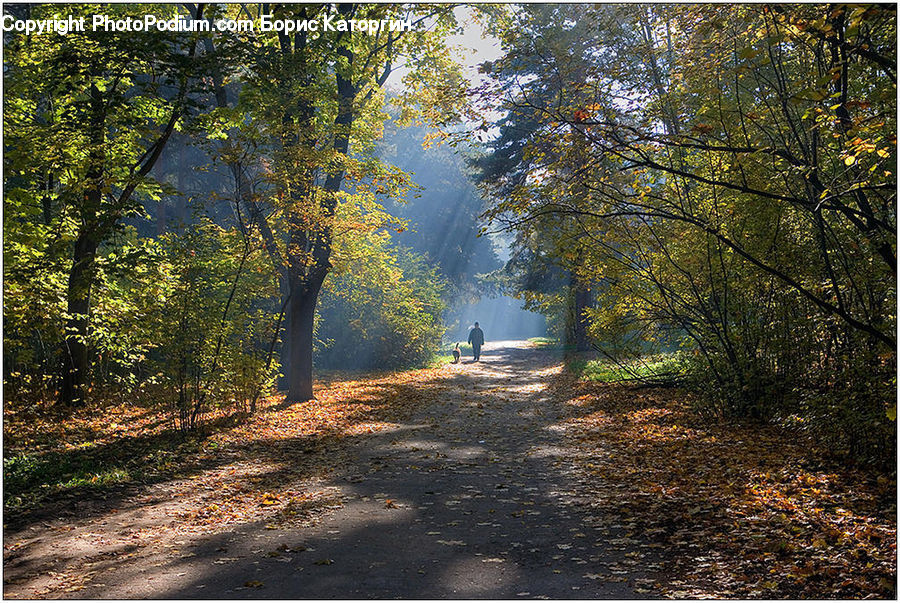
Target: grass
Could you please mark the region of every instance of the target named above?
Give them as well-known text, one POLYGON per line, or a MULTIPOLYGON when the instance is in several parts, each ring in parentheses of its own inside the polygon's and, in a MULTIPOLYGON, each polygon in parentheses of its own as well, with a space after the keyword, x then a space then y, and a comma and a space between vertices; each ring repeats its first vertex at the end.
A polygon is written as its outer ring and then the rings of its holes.
POLYGON ((85 488, 102 488, 132 480, 132 476, 128 468, 110 459, 86 458, 74 459, 63 453, 23 453, 3 459, 4 489, 4 505, 7 511, 36 503, 45 495, 66 490, 85 488))
POLYGON ((575 349, 574 345, 568 344, 562 344, 558 339, 546 337, 533 337, 526 340, 529 342, 536 348, 544 350, 574 351, 575 349))
POLYGON ((44 498, 66 492, 74 492, 90 490, 99 491, 168 473, 186 452, 196 451, 200 444, 199 437, 184 439, 173 432, 149 438, 129 437, 110 444, 82 443, 66 450, 38 451, 22 450, 3 458, 4 506, 6 511, 31 508, 40 503, 44 498))
POLYGON ((569 359, 569 369, 582 380, 610 383, 627 381, 648 382, 656 383, 677 381, 686 376, 687 372, 683 355, 677 352, 671 353, 658 354, 615 363, 607 359, 588 359, 577 357, 569 359))
MULTIPOLYGON (((123 485, 160 480, 181 468, 187 455, 198 450, 202 445, 205 435, 199 432, 185 436, 172 430, 170 418, 164 406, 147 405, 141 401, 119 404, 98 402, 66 413, 57 409, 21 404, 9 399, 4 407, 3 503, 5 512, 29 512, 40 507, 49 499, 102 495, 123 485)), ((217 414, 209 413, 209 420, 219 420, 217 414)))
POLYGON ((567 353, 566 363, 569 370, 581 380, 610 383, 619 382, 645 382, 657 385, 668 384, 681 380, 688 374, 684 356, 678 352, 663 353, 648 355, 618 363, 602 358, 590 358, 581 353, 576 353, 575 344, 563 344, 559 339, 546 337, 534 337, 527 339, 536 349, 562 351, 567 353))

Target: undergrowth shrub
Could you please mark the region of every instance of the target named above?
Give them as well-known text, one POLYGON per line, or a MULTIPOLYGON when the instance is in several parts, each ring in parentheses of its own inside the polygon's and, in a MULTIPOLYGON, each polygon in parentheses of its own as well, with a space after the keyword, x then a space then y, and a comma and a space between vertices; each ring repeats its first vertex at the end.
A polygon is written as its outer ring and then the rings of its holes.
POLYGON ((443 329, 440 317, 444 307, 441 296, 445 282, 421 257, 406 249, 390 246, 387 238, 374 235, 359 243, 360 253, 346 254, 344 264, 329 276, 321 294, 316 321, 316 348, 314 357, 317 367, 329 369, 390 369, 425 365, 439 348, 443 329))

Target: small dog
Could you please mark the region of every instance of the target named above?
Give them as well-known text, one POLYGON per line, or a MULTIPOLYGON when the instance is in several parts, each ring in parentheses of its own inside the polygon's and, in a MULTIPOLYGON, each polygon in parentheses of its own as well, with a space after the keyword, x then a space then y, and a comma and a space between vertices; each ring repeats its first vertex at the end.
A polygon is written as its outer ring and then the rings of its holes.
POLYGON ((459 347, 459 343, 457 342, 455 349, 452 350, 453 357, 454 359, 452 363, 456 364, 460 362, 461 352, 459 347))

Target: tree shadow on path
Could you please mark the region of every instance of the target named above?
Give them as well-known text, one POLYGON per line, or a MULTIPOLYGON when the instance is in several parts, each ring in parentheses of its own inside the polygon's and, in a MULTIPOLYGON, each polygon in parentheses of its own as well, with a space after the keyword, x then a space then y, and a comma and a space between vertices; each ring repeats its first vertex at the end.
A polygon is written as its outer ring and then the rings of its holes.
POLYGON ((625 567, 624 529, 585 514, 570 474, 574 460, 562 424, 574 409, 558 403, 552 393, 560 372, 559 354, 500 343, 482 351, 482 362, 443 366, 439 378, 393 384, 382 382, 372 391, 361 391, 358 422, 396 418, 393 410, 378 400, 402 398, 419 408, 410 417, 374 434, 321 438, 314 442, 298 438, 248 442, 239 455, 267 459, 269 471, 251 477, 275 488, 301 479, 290 465, 290 452, 301 448, 326 457, 342 445, 347 452, 336 457, 341 463, 319 486, 335 494, 321 498, 331 513, 315 522, 302 512, 294 519, 289 504, 267 519, 246 522, 210 535, 181 534, 176 552, 162 552, 129 562, 102 563, 93 579, 77 592, 77 597, 256 598, 635 598, 634 579, 646 578, 646 573, 625 567))

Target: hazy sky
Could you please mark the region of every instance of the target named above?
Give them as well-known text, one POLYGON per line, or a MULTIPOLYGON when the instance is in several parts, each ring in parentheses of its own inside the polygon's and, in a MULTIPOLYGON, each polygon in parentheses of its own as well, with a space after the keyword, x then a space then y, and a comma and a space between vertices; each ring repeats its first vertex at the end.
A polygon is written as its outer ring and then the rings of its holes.
MULTIPOLYGON (((482 76, 478 72, 477 66, 484 61, 498 59, 501 55, 500 45, 498 39, 492 37, 484 38, 482 28, 472 17, 472 7, 460 5, 453 10, 458 22, 464 27, 464 34, 449 36, 448 41, 449 45, 460 47, 457 55, 464 66, 464 73, 471 82, 476 83, 482 76)), ((393 70, 386 84, 390 88, 396 88, 400 86, 401 79, 409 70, 401 66, 393 70)))
POLYGON ((467 75, 471 81, 478 80, 477 65, 488 60, 494 60, 500 57, 501 53, 499 40, 493 37, 484 38, 484 33, 481 27, 472 17, 472 8, 468 6, 458 6, 453 10, 458 22, 464 25, 464 34, 452 36, 447 40, 453 45, 460 45, 464 48, 462 59, 466 65, 467 75))

